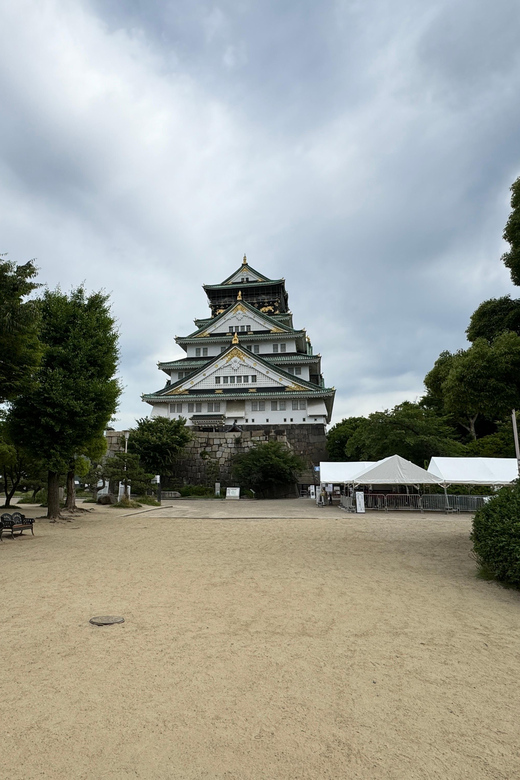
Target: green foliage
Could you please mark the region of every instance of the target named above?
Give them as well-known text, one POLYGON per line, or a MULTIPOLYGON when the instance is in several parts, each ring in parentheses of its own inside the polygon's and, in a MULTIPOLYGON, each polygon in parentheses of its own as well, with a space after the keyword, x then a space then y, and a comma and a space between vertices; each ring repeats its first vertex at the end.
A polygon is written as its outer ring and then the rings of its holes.
POLYGON ((509 295, 496 299, 491 299, 483 302, 471 316, 470 323, 466 331, 467 337, 470 342, 474 342, 479 338, 484 338, 491 343, 497 336, 506 331, 510 331, 520 335, 520 299, 512 299, 509 295))
POLYGON ((296 483, 299 472, 303 470, 305 465, 301 458, 290 451, 280 442, 268 442, 256 446, 244 454, 237 455, 233 460, 232 471, 233 476, 239 484, 241 488, 253 490, 260 495, 270 495, 282 486, 288 486, 296 483))
POLYGON ((41 338, 44 348, 41 364, 29 389, 15 401, 10 415, 15 436, 20 444, 44 460, 49 470, 57 472, 66 471, 75 456, 84 452, 94 438, 100 435, 115 411, 120 390, 115 374, 118 357, 118 337, 108 304, 108 297, 100 292, 87 296, 83 287, 79 287, 68 296, 59 290, 45 292, 40 302, 41 320, 41 338))
POLYGON ((512 197, 511 198, 511 206, 512 210, 509 217, 504 230, 503 235, 504 240, 510 244, 510 250, 502 256, 502 260, 510 272, 513 284, 520 285, 520 176, 511 186, 512 197))
POLYGON ((139 502, 124 496, 120 500, 114 504, 110 505, 112 509, 113 508, 136 509, 141 507, 141 504, 139 502))
POLYGON ((520 486, 517 482, 512 489, 507 487, 500 490, 498 494, 476 512, 473 522, 473 529, 471 535, 475 555, 480 566, 498 580, 518 588, 520 587, 520 486))
POLYGON ((347 455, 356 454, 356 460, 378 460, 396 454, 413 462, 422 467, 433 456, 455 456, 464 454, 464 446, 453 439, 453 432, 442 417, 440 417, 432 410, 410 402, 404 402, 393 409, 371 414, 350 438, 346 446, 347 455))
POLYGON ((127 488, 131 487, 132 492, 135 494, 145 493, 150 487, 151 480, 154 475, 145 471, 140 464, 140 460, 138 455, 128 452, 117 452, 112 456, 106 458, 103 467, 103 474, 106 480, 117 482, 122 482, 125 486, 125 493, 127 488))
POLYGON ((346 452, 346 446, 350 439, 359 427, 366 423, 366 418, 362 417, 352 417, 344 419, 329 430, 326 444, 328 456, 331 461, 336 461, 341 462, 347 460, 358 460, 354 451, 352 455, 347 457, 346 452))
POLYGON ((492 343, 483 338, 478 338, 468 350, 461 350, 454 354, 443 352, 425 379, 428 394, 425 400, 425 405, 451 417, 467 430, 473 439, 478 438, 477 418, 493 421, 502 419, 514 408, 520 405, 520 336, 512 332, 503 332, 496 337, 492 343))
POLYGON ((151 496, 147 495, 141 495, 137 497, 137 501, 141 504, 144 505, 152 506, 156 507, 161 506, 160 502, 151 496))
POLYGON ((13 400, 30 385, 34 373, 39 363, 41 350, 38 334, 39 322, 38 304, 34 301, 26 301, 27 296, 39 286, 33 280, 37 272, 32 262, 19 266, 1 258, 0 266, 0 402, 13 400))
POLYGON ((144 418, 137 420, 137 427, 130 432, 128 443, 128 451, 139 455, 144 467, 155 475, 168 476, 172 475, 178 454, 191 438, 185 419, 171 419, 164 417, 156 417, 154 418, 144 418))
POLYGON ((201 485, 184 485, 186 486, 180 487, 178 491, 182 497, 194 496, 205 497, 212 497, 214 494, 214 488, 209 487, 201 485))

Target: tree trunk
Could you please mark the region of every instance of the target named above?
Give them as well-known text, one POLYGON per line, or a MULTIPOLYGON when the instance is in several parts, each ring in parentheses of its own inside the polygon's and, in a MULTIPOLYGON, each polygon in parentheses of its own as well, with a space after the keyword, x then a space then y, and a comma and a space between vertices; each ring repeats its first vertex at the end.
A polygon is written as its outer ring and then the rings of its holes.
POLYGON ((66 502, 65 507, 68 511, 72 511, 76 509, 76 495, 75 482, 74 475, 75 477, 74 469, 72 469, 67 472, 66 483, 66 502))
POLYGON ((48 471, 48 510, 47 517, 52 521, 60 517, 59 493, 59 473, 55 471, 48 471))
POLYGON ((470 427, 469 428, 470 434, 473 440, 476 440, 477 438, 475 427, 475 423, 478 416, 479 415, 475 415, 474 417, 469 418, 470 427))

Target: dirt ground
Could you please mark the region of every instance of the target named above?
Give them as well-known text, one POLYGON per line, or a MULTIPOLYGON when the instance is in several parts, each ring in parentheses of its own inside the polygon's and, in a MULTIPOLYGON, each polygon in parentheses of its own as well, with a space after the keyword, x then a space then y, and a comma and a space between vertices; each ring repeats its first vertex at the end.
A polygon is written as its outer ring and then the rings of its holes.
MULTIPOLYGON (((470 516, 395 514, 348 515, 335 507, 317 508, 308 500, 260 502, 181 501, 158 510, 130 512, 101 507, 61 525, 38 520, 34 535, 0 542, 0 722, 1 726, 0 777, 4 780, 117 780, 136 777, 141 780, 320 780, 326 778, 357 780, 512 780, 520 777, 520 593, 477 579, 469 540, 470 516), (126 623, 102 628, 89 624, 90 616, 123 615, 126 623)), ((43 510, 27 507, 34 517, 43 510)))

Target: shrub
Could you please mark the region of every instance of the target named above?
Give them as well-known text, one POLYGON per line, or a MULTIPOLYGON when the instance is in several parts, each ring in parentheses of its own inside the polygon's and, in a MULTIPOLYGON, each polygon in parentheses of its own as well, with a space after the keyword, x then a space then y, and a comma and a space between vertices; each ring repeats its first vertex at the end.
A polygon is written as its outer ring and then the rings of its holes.
POLYGON ((214 488, 200 485, 187 485, 178 489, 182 497, 193 496, 208 497, 212 497, 214 494, 214 488))
POLYGON ((473 522, 473 529, 471 535, 474 551, 479 565, 487 572, 492 573, 495 579, 520 589, 520 484, 516 483, 513 489, 506 487, 501 489, 498 494, 476 512, 473 522))
POLYGON ((272 441, 257 445, 246 453, 237 455, 233 460, 232 469, 233 478, 236 479, 241 488, 256 491, 257 497, 277 497, 287 493, 289 488, 294 488, 298 477, 298 473, 304 469, 305 465, 302 459, 296 455, 280 442, 272 441))
POLYGON ((141 495, 137 497, 137 501, 141 504, 143 505, 156 506, 160 506, 160 504, 154 497, 146 495, 141 495))

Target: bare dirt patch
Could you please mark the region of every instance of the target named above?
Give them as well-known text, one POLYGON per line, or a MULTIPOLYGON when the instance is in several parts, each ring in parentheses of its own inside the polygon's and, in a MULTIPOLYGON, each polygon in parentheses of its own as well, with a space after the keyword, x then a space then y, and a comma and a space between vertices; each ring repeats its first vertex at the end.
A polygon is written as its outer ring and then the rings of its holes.
MULTIPOLYGON (((97 778, 268 780, 343 778, 364 780, 511 779, 519 775, 518 724, 520 720, 520 594, 475 578, 475 565, 470 556, 470 518, 404 514, 351 516, 335 508, 318 509, 308 502, 176 502, 172 507, 131 511, 102 508, 74 517, 73 523, 52 525, 41 519, 35 525, 35 535, 0 543, 0 626, 2 755, 0 777, 12 780, 97 778), (123 615, 125 623, 97 628, 88 622, 93 615, 123 615)), ((34 506, 26 514, 41 515, 43 510, 34 506)))

